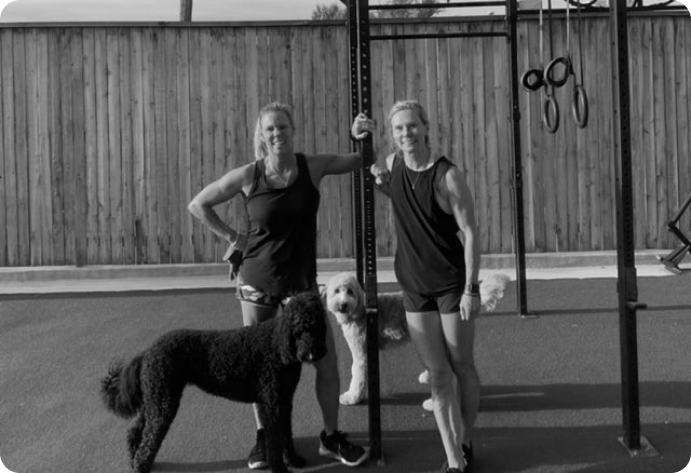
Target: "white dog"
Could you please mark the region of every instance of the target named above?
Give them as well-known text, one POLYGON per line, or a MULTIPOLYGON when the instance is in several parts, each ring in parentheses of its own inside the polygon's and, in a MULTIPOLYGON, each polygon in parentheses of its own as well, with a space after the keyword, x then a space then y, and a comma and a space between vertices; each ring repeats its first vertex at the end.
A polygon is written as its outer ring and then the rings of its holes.
MULTIPOLYGON (((367 376, 366 319, 365 294, 353 273, 344 272, 337 274, 331 278, 322 290, 326 307, 335 317, 341 329, 352 354, 351 380, 349 389, 340 395, 340 403, 344 405, 357 404, 364 400, 367 376)), ((402 292, 378 294, 379 334, 378 338, 380 351, 409 342, 409 334, 403 306, 402 292)), ((480 283, 482 311, 492 311, 504 294, 504 290, 510 280, 508 276, 501 274, 492 274, 480 283)), ((427 371, 419 376, 420 383, 427 383, 428 377, 427 371)), ((429 399, 422 405, 429 410, 429 399)))

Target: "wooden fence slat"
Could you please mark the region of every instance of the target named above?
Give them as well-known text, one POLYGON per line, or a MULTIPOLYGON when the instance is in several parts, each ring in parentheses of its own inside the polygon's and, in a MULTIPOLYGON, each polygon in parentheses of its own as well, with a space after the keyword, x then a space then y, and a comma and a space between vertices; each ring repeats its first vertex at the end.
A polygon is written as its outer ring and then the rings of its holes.
POLYGON ((668 232, 666 224, 676 212, 675 202, 680 201, 679 188, 679 154, 677 146, 677 135, 678 131, 677 112, 678 95, 676 91, 677 75, 677 61, 669 59, 674 56, 675 47, 674 36, 674 22, 669 22, 661 23, 661 36, 664 58, 664 66, 663 71, 664 83, 663 87, 666 129, 664 134, 665 150, 663 158, 664 164, 658 171, 664 173, 666 180, 664 187, 666 191, 662 206, 662 212, 659 230, 659 242, 665 241, 668 232))
MULTIPOLYGON (((207 31, 202 31, 199 38, 200 44, 201 59, 200 68, 200 90, 202 134, 201 133, 202 143, 201 141, 203 159, 201 163, 201 170, 204 182, 209 183, 218 177, 214 175, 214 138, 213 133, 214 121, 214 117, 212 109, 215 101, 213 94, 209 64, 211 63, 210 46, 212 41, 210 36, 207 31)), ((215 254, 216 238, 212 233, 208 232, 207 237, 204 242, 204 258, 207 260, 213 260, 215 254)))
MULTIPOLYGON (((29 242, 29 254, 31 266, 40 266, 42 262, 42 253, 41 249, 43 228, 41 227, 42 217, 42 203, 44 199, 41 189, 41 182, 43 178, 42 154, 39 148, 40 140, 29 139, 27 144, 28 152, 27 160, 28 178, 29 242)), ((40 112, 39 99, 40 95, 38 65, 37 34, 36 30, 28 30, 25 38, 26 64, 26 86, 27 136, 39 136, 39 116, 40 112)))
POLYGON ((108 133, 109 126, 108 121, 108 55, 106 30, 97 28, 94 32, 94 61, 95 127, 96 195, 94 206, 97 212, 97 223, 98 233, 95 239, 97 250, 97 261, 102 264, 112 264, 112 254, 113 236, 111 232, 110 180, 109 175, 110 167, 108 133))
POLYGON ((146 161, 147 154, 145 132, 145 113, 144 92, 148 79, 146 74, 148 70, 146 65, 142 30, 136 30, 132 36, 131 45, 132 50, 131 63, 132 105, 132 140, 133 208, 133 221, 134 233, 133 237, 134 253, 132 257, 136 264, 144 264, 148 262, 148 253, 147 197, 148 179, 146 161))
POLYGON ((2 230, 6 247, 4 260, 8 266, 18 266, 20 263, 18 247, 18 218, 17 173, 16 169, 17 163, 15 152, 15 96, 14 85, 15 81, 14 74, 14 51, 13 44, 15 33, 11 30, 0 30, 0 37, 2 53, 2 83, 3 109, 2 126, 4 139, 3 144, 4 166, 2 181, 3 197, 3 212, 4 224, 2 230))
POLYGON ((62 92, 62 84, 61 75, 63 32, 60 32, 55 41, 49 41, 48 45, 49 69, 49 113, 50 127, 52 131, 50 145, 51 149, 50 160, 51 172, 50 170, 52 191, 51 196, 53 213, 51 224, 53 240, 53 264, 59 265, 66 264, 67 260, 65 252, 66 239, 65 235, 64 212, 65 205, 63 151, 63 134, 61 128, 63 121, 61 117, 62 100, 65 96, 62 92))
POLYGON ((98 142, 96 93, 96 78, 95 29, 84 29, 83 35, 84 113, 85 117, 84 124, 86 171, 86 227, 87 245, 87 264, 95 264, 99 261, 98 220, 99 213, 98 200, 98 142))
MULTIPOLYGON (((678 104, 688 104, 691 99, 689 92, 691 85, 691 62, 689 58, 688 49, 691 44, 691 30, 686 22, 681 19, 675 19, 675 57, 680 62, 677 70, 678 78, 676 92, 678 104)), ((679 181, 679 201, 674 203, 673 212, 678 212, 679 208, 691 193, 691 133, 677 132, 679 159, 678 169, 679 181)), ((677 117, 678 131, 689 130, 691 125, 691 108, 680 106, 677 109, 677 117)), ((671 248, 675 248, 678 244, 669 231, 664 246, 671 248)), ((687 228, 691 228, 691 215, 681 221, 687 228)))
POLYGON ((74 118, 76 113, 72 99, 72 53, 74 45, 74 29, 68 29, 62 37, 62 56, 65 60, 60 67, 60 79, 62 95, 61 112, 61 122, 62 150, 61 163, 63 167, 63 193, 64 197, 63 206, 63 219, 65 231, 65 259, 77 263, 77 212, 76 201, 78 197, 76 193, 75 176, 77 169, 75 165, 77 159, 75 155, 75 122, 74 118))
POLYGON ((192 217, 187 211, 187 206, 192 198, 191 191, 192 133, 190 81, 191 69, 184 66, 190 62, 189 34, 188 30, 180 30, 177 45, 177 89, 176 96, 179 103, 179 110, 177 115, 178 123, 178 146, 179 180, 177 186, 178 190, 173 200, 178 206, 173 212, 179 214, 180 218, 179 222, 180 244, 180 261, 186 263, 194 262, 192 217))
MULTIPOLYGON (((0 72, 0 117, 2 121, 0 125, 0 154, 0 198, 0 224, 7 222, 7 208, 15 204, 10 201, 5 193, 5 189, 7 181, 5 174, 6 167, 12 159, 6 151, 5 144, 5 137, 6 131, 4 125, 6 116, 10 113, 6 114, 5 109, 10 106, 12 102, 5 102, 4 92, 7 79, 6 74, 4 66, 0 72)), ((0 267, 9 266, 8 255, 7 225, 0 225, 0 267)), ((4 44, 8 36, 5 31, 0 30, 0 65, 3 65, 7 59, 4 44)))
POLYGON ((123 178, 122 174, 123 166, 122 155, 121 100, 120 77, 122 73, 121 68, 122 53, 120 48, 118 30, 107 30, 106 35, 106 51, 108 111, 108 119, 109 193, 108 197, 110 210, 109 217, 112 237, 112 264, 123 264, 125 259, 124 250, 124 241, 125 237, 123 225, 123 178))
POLYGON ((21 99, 15 103, 14 113, 15 117, 14 125, 15 143, 14 153, 16 160, 15 175, 17 212, 16 216, 17 246, 19 264, 26 266, 31 264, 30 222, 29 217, 30 212, 29 179, 29 144, 28 140, 29 130, 27 103, 27 96, 30 92, 27 83, 27 70, 26 45, 29 35, 26 30, 21 33, 15 34, 13 40, 13 54, 15 74, 14 79, 14 93, 21 99))
POLYGON ((131 35, 124 29, 117 29, 117 38, 120 55, 118 85, 120 92, 120 108, 118 122, 120 130, 121 176, 121 190, 122 246, 122 261, 126 264, 133 264, 135 260, 135 228, 134 195, 133 142, 133 136, 132 121, 133 117, 132 76, 132 70, 131 66, 132 58, 131 35))

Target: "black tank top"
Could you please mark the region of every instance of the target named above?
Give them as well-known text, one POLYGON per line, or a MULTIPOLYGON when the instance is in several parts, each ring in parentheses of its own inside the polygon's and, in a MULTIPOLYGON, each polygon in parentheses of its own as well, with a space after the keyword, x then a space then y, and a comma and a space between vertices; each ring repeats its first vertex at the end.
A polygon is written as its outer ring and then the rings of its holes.
POLYGON ((432 167, 421 172, 416 172, 408 169, 402 156, 398 153, 394 158, 391 175, 390 187, 397 234, 397 247, 395 257, 395 274, 403 289, 410 292, 430 296, 438 296, 460 288, 465 282, 464 248, 458 236, 459 228, 453 215, 445 213, 434 198, 434 186, 439 177, 447 172, 453 164, 444 157, 438 158, 432 167))
POLYGON ((286 188, 270 188, 266 180, 264 159, 255 162, 254 182, 247 198, 247 210, 250 222, 247 246, 244 252, 240 274, 244 282, 270 295, 283 297, 295 292, 308 289, 316 283, 316 231, 317 215, 320 199, 320 192, 313 185, 305 156, 301 154, 296 154, 298 174, 296 180, 286 188))

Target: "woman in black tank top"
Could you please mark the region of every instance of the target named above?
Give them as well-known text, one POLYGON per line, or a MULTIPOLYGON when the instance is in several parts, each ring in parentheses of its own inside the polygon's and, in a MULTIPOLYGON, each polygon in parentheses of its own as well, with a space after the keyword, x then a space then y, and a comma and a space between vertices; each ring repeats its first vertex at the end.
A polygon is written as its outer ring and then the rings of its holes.
MULTIPOLYGON (((256 161, 232 170, 203 189, 189 204, 190 212, 230 245, 226 255, 235 266, 240 265, 236 289, 236 294, 241 303, 244 325, 252 325, 277 316, 285 298, 302 291, 317 291, 316 254, 316 227, 320 181, 326 175, 350 173, 363 165, 360 154, 331 154, 307 155, 294 152, 293 145, 295 128, 290 107, 272 102, 260 111, 256 126, 254 140, 256 161), (213 207, 238 195, 246 200, 250 228, 232 228, 220 219, 213 207)), ((338 416, 340 385, 334 340, 327 323, 327 355, 314 364, 317 370, 316 389, 325 427, 320 436, 319 454, 337 459, 349 466, 359 465, 367 459, 366 450, 349 442, 344 434, 338 430, 338 416)), ((255 407, 255 418, 257 425, 257 441, 248 458, 250 470, 268 467, 263 430, 264 423, 255 407)), ((286 452, 291 467, 302 467, 305 460, 294 452, 286 452)))
MULTIPOLYGON (((475 215, 471 192, 466 183, 464 173, 447 159, 434 154, 429 145, 427 115, 422 106, 413 100, 395 103, 389 115, 392 136, 397 152, 387 157, 385 166, 374 165, 372 169, 378 188, 390 197, 394 213, 397 239, 395 259, 395 274, 404 291, 404 305, 411 338, 425 368, 429 371, 434 413, 447 457, 443 472, 461 473, 472 460, 472 436, 480 399, 480 381, 473 361, 474 319, 480 308, 478 280, 480 252, 476 234, 475 215), (455 395, 453 379, 459 384, 460 398, 455 395), (459 231, 464 235, 463 243, 458 236, 459 231)), ((366 117, 357 117, 352 130, 354 135, 374 131, 373 122, 366 117)))

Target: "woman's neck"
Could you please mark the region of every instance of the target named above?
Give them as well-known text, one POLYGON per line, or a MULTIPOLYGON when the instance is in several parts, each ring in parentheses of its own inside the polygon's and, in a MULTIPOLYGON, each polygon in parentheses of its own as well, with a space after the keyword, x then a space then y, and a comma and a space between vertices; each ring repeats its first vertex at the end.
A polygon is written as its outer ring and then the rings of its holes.
POLYGON ((430 149, 426 147, 410 152, 403 152, 405 162, 408 168, 414 171, 421 171, 427 169, 430 165, 433 159, 432 153, 430 149))
POLYGON ((296 161, 296 155, 291 151, 287 152, 278 154, 269 154, 266 158, 269 162, 272 168, 277 171, 282 172, 293 168, 296 161))

